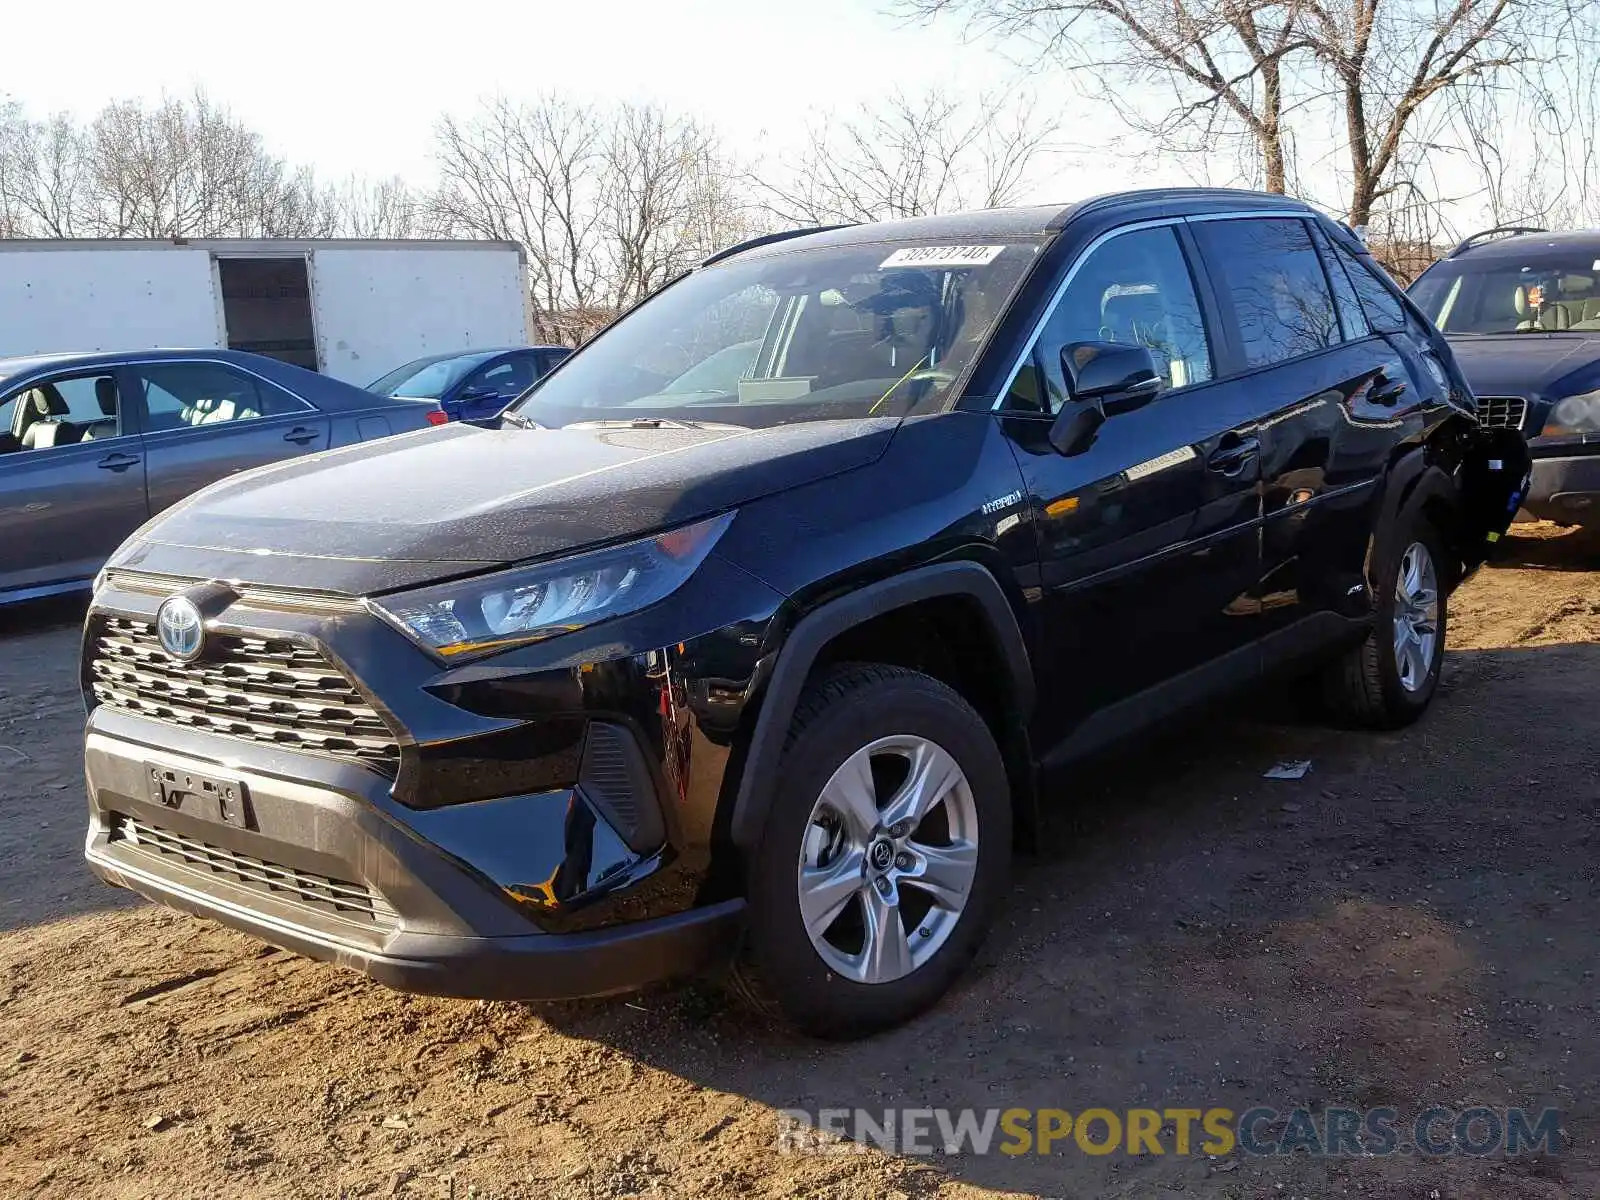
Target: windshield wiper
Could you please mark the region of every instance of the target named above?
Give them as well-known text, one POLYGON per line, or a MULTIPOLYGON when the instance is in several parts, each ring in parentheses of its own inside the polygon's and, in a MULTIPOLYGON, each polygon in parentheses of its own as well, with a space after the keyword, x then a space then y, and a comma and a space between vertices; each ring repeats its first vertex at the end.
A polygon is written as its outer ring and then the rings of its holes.
POLYGON ((500 418, 503 424, 508 423, 518 428, 533 430, 546 428, 515 411, 508 410, 501 413, 500 418))

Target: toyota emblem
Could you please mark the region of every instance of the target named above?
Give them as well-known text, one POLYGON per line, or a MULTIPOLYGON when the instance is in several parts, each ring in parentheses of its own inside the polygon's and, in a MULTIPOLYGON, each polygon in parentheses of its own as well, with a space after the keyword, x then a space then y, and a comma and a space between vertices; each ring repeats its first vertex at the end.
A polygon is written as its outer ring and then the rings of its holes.
POLYGON ((203 620, 197 606, 185 596, 173 596, 162 604, 157 615, 157 631, 161 646, 173 658, 183 662, 192 662, 200 656, 204 642, 203 620))

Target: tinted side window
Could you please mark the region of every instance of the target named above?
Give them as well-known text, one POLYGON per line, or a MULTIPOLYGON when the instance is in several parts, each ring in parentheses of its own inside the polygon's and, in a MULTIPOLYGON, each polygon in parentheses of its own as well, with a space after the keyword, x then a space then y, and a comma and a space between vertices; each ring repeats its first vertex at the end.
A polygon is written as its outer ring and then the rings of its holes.
POLYGON ((531 365, 520 359, 508 359, 490 366, 481 368, 469 378, 463 388, 463 392, 509 398, 517 396, 532 382, 534 375, 531 365))
POLYGON ((1248 367, 1260 367, 1295 358, 1341 342, 1342 331, 1327 280, 1303 220, 1270 218, 1195 222, 1193 228, 1222 291, 1224 303, 1232 307, 1238 326, 1248 367))
POLYGON ((293 397, 249 375, 213 362, 151 364, 135 367, 140 377, 147 416, 146 430, 153 432, 193 426, 206 426, 306 411, 305 406, 293 397))
POLYGON ((1407 327, 1404 306, 1386 282, 1377 277, 1374 267, 1335 244, 1335 254, 1348 272, 1352 283, 1359 296, 1368 319, 1373 328, 1382 332, 1401 332, 1407 327))
POLYGON ((1313 232, 1318 250, 1322 257, 1326 273, 1332 286, 1341 323, 1346 339, 1353 340, 1367 336, 1372 331, 1345 265, 1335 254, 1333 245, 1322 229, 1312 225, 1313 232))
POLYGON ((1060 360, 1061 348, 1074 343, 1098 341, 1147 346, 1159 370, 1171 388, 1181 388, 1211 379, 1213 370, 1209 341, 1186 258, 1172 227, 1157 227, 1122 234, 1101 245, 1084 260, 1048 319, 1036 345, 1034 376, 1026 381, 1027 367, 1013 386, 1012 405, 1038 411, 1037 384, 1043 378, 1047 411, 1057 412, 1068 397, 1060 360))

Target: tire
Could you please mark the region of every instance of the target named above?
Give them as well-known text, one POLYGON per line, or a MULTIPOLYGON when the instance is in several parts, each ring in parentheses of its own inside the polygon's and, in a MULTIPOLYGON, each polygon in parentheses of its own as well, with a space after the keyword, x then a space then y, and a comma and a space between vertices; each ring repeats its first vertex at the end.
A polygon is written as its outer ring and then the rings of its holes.
POLYGON ((1008 879, 1012 832, 1011 798, 1001 755, 985 722, 959 694, 935 679, 906 669, 877 664, 846 664, 828 669, 809 683, 793 715, 761 843, 750 865, 747 939, 729 980, 735 994, 758 1010, 818 1037, 853 1038, 903 1022, 933 1005, 970 963, 989 925, 1008 879), (921 815, 885 826, 885 814, 915 812, 912 797, 931 791, 937 797, 921 815), (917 777, 942 780, 943 790, 911 787, 917 777), (807 905, 800 894, 809 879, 807 905))
POLYGON ((1449 580, 1446 573, 1449 568, 1438 532, 1421 512, 1404 514, 1380 543, 1375 578, 1379 585, 1376 619, 1366 639, 1329 665, 1323 677, 1323 697, 1330 714, 1340 723, 1357 728, 1396 729, 1412 723, 1425 711, 1438 686, 1445 650, 1449 580), (1433 603, 1420 605, 1402 600, 1419 564, 1418 547, 1424 555, 1432 580, 1433 603), (1405 650, 1400 645, 1401 630, 1409 628, 1414 636, 1405 638, 1405 650))

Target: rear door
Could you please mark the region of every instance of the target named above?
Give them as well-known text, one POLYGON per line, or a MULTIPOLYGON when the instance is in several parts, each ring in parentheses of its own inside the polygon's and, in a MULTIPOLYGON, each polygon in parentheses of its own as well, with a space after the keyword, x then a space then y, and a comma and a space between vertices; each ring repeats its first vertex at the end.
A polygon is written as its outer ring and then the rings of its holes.
POLYGON ((1046 744, 1072 735, 1063 752, 1086 749, 1156 715, 1150 690, 1161 684, 1174 709, 1196 698, 1183 688, 1205 682, 1186 674, 1228 656, 1248 676, 1254 610, 1248 594, 1259 574, 1257 465, 1240 394, 1217 379, 1218 343, 1188 256, 1182 222, 1174 221, 1119 230, 1089 250, 1075 266, 1010 390, 1002 423, 1014 446, 1039 542, 1041 643, 1050 660, 1048 695, 1041 697, 1039 733, 1046 744), (1168 387, 1145 407, 1109 417, 1085 452, 1065 457, 1048 440, 1056 416, 1080 403, 1068 393, 1061 363, 1062 348, 1086 341, 1131 342, 1149 347, 1168 387))
POLYGON ((113 551, 146 517, 145 460, 137 430, 124 403, 116 368, 43 377, 14 388, 0 398, 0 475, 0 591, 42 588, 91 578, 113 551), (28 426, 39 422, 52 426, 46 439, 43 428, 24 446, 28 426))
POLYGON ((327 448, 329 444, 328 418, 304 401, 269 382, 227 363, 193 360, 133 364, 131 369, 137 402, 142 409, 150 512, 158 512, 194 491, 229 474, 327 448))
POLYGON ((1291 215, 1191 219, 1191 225, 1217 288, 1237 356, 1229 369, 1256 401, 1262 477, 1262 577, 1256 589, 1263 635, 1284 635, 1267 653, 1273 663, 1313 649, 1345 631, 1338 617, 1361 615, 1363 570, 1379 475, 1403 432, 1403 415, 1414 398, 1409 375, 1395 349, 1366 325, 1346 278, 1327 270, 1309 220, 1291 215))

